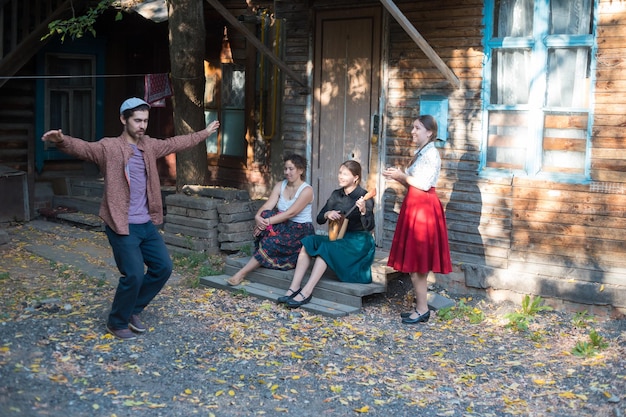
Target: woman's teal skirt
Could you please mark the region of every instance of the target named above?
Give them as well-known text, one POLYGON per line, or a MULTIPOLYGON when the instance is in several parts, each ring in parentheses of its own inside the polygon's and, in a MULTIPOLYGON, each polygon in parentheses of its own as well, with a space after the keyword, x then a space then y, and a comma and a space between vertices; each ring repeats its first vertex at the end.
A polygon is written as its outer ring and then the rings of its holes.
POLYGON ((375 243, 373 237, 370 232, 362 231, 356 232, 347 232, 343 238, 331 242, 327 236, 315 235, 306 236, 302 240, 302 244, 306 251, 311 256, 320 256, 335 273, 341 282, 360 283, 371 283, 372 279, 371 270, 371 266, 374 260, 375 250, 375 243))

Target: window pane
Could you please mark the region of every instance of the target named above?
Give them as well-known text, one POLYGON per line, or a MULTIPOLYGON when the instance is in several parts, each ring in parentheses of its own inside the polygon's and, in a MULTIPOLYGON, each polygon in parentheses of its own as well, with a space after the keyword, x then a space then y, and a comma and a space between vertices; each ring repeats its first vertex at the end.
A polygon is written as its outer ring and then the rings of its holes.
POLYGON ((587 140, 587 129, 588 115, 584 113, 547 113, 544 120, 544 130, 542 162, 542 171, 547 172, 554 172, 574 174, 584 174, 587 140))
POLYGON ((236 68, 235 65, 223 65, 223 72, 222 104, 226 108, 245 109, 245 69, 241 68, 236 68))
POLYGON ((244 157, 246 156, 246 148, 247 142, 245 137, 246 133, 245 124, 245 112, 242 110, 222 110, 222 116, 223 120, 221 121, 222 131, 222 154, 224 155, 244 157))
POLYGON ((64 91, 50 91, 50 129, 60 129, 69 134, 73 134, 69 128, 70 113, 69 104, 70 102, 69 93, 64 91))
POLYGON ((590 48, 581 48, 557 49, 550 49, 548 57, 547 94, 547 105, 554 107, 588 107, 590 76, 590 48))
POLYGON ((223 64, 223 71, 222 100, 222 122, 221 120, 222 142, 221 151, 223 155, 245 157, 247 148, 245 116, 245 68, 234 64, 223 64))
POLYGON ((522 49, 512 49, 510 50, 498 50, 494 51, 493 56, 491 90, 491 103, 507 105, 528 104, 530 81, 531 55, 530 50, 522 49))
POLYGON ((71 119, 72 127, 71 131, 74 136, 90 141, 97 140, 93 137, 92 122, 94 113, 92 95, 92 91, 74 91, 72 98, 72 115, 71 119))
POLYGON ((494 27, 495 37, 501 38, 504 37, 522 37, 531 36, 533 31, 533 16, 534 0, 496 0, 495 5, 495 18, 494 27))
POLYGON ((90 55, 63 55, 47 54, 46 59, 46 75, 61 76, 63 78, 49 78, 46 82, 46 96, 48 101, 46 107, 46 128, 55 129, 62 129, 67 133, 73 136, 82 138, 88 141, 96 141, 95 134, 95 82, 93 78, 95 58, 90 55))
POLYGON ((590 34, 592 30, 591 26, 593 9, 591 0, 552 0, 550 3, 551 14, 550 23, 550 34, 585 35, 590 34))
MULTIPOLYGON (((218 134, 213 134, 206 139, 206 143, 207 153, 216 154, 218 153, 218 134)), ((219 119, 217 111, 205 111, 205 125, 208 125, 214 121, 219 119)))
POLYGON ((82 58, 71 56, 67 56, 47 55, 47 75, 65 76, 62 78, 53 78, 49 80, 50 87, 62 88, 77 87, 91 87, 92 83, 91 76, 93 72, 92 66, 93 62, 91 57, 82 58))
POLYGON ((528 129, 528 116, 526 112, 489 112, 489 128, 487 142, 487 166, 493 168, 524 169, 526 156, 526 142, 529 138, 528 129))

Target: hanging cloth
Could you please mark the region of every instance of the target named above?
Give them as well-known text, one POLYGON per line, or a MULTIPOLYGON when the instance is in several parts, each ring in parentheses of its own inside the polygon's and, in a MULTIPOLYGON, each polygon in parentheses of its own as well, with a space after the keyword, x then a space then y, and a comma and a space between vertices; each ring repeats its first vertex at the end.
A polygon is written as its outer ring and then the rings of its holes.
POLYGON ((172 96, 172 90, 168 73, 160 73, 158 74, 145 74, 144 81, 145 93, 144 100, 153 107, 165 107, 165 98, 172 96))

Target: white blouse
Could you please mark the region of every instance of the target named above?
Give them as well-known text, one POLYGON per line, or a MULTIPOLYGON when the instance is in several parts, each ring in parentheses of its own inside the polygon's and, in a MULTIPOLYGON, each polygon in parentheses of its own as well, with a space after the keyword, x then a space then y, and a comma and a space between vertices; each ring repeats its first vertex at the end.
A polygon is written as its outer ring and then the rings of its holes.
POLYGON ((430 142, 420 150, 416 151, 417 155, 416 161, 406 169, 406 174, 418 180, 412 185, 424 191, 428 191, 431 187, 435 187, 440 173, 441 163, 440 155, 438 149, 435 147, 434 142, 430 142))
MULTIPOLYGON (((303 190, 311 186, 307 183, 303 182, 291 200, 288 200, 283 196, 285 188, 287 185, 287 180, 283 180, 280 193, 278 202, 276 208, 281 212, 288 210, 295 202, 303 190)), ((303 210, 295 215, 290 220, 297 223, 312 223, 312 202, 305 206, 303 210)))

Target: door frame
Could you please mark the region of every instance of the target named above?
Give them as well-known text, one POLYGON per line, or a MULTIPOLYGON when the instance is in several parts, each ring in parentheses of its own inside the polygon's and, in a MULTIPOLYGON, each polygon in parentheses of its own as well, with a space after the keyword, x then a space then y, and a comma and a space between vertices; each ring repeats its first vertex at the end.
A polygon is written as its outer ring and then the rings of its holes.
MULTIPOLYGON (((313 48, 314 70, 312 76, 313 93, 311 99, 312 116, 311 121, 310 163, 311 169, 311 185, 314 185, 313 174, 315 170, 313 166, 314 149, 319 143, 320 130, 319 121, 321 103, 316 93, 320 91, 321 69, 321 59, 322 53, 320 45, 321 35, 321 24, 328 17, 336 20, 372 17, 374 22, 372 39, 375 43, 372 47, 372 65, 369 128, 368 165, 368 171, 363 173, 362 186, 366 188, 376 187, 378 192, 375 198, 375 209, 376 227, 374 231, 377 246, 381 246, 383 239, 383 223, 382 186, 384 186, 384 180, 380 174, 385 153, 383 136, 384 124, 383 111, 385 107, 384 98, 384 78, 385 70, 383 57, 386 52, 385 43, 387 36, 383 28, 387 26, 387 15, 381 6, 368 6, 346 9, 325 9, 317 11, 315 17, 315 33, 313 39, 313 48), (374 136, 374 116, 378 116, 378 132, 374 136)), ((316 196, 320 209, 328 196, 316 196)))

